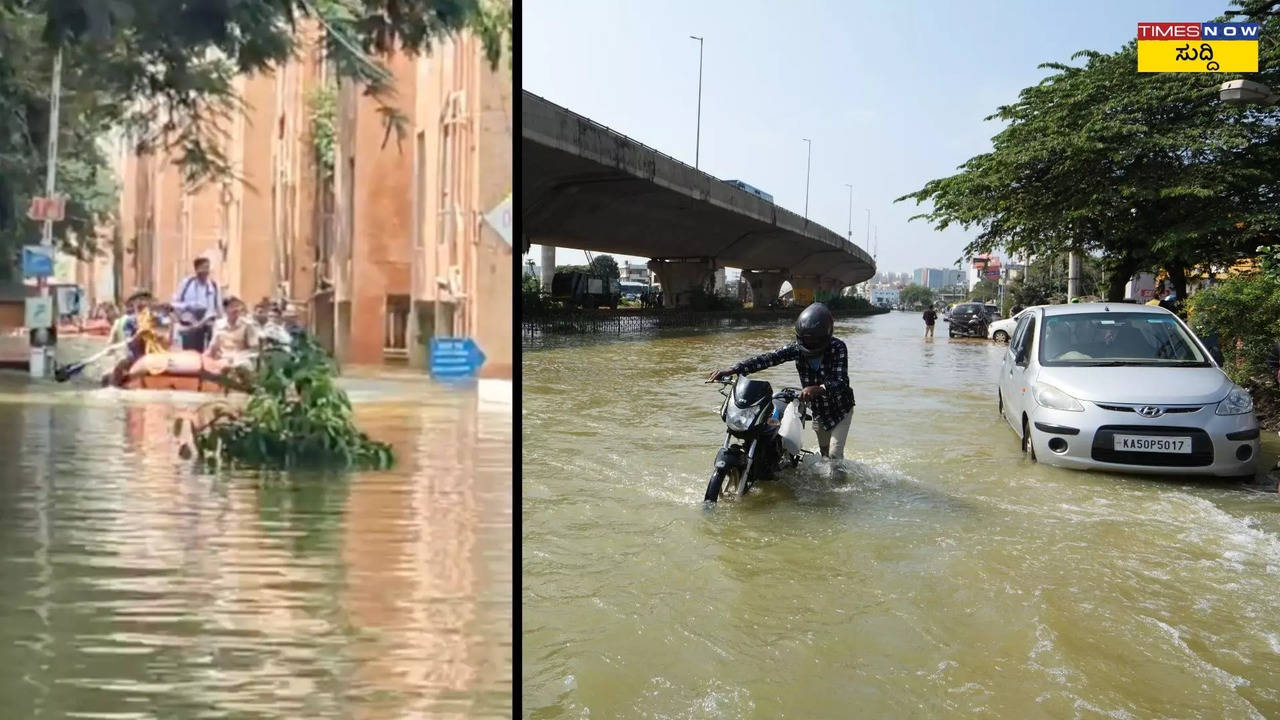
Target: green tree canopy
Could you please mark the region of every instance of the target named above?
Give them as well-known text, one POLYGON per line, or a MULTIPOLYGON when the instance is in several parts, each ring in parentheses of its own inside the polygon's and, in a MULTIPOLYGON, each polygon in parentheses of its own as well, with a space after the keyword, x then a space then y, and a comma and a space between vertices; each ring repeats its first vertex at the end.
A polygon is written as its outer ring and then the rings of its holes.
POLYGON ((909 284, 899 292, 899 299, 902 304, 910 307, 925 306, 932 305, 934 301, 934 292, 930 288, 916 284, 909 284))
POLYGON ((973 301, 992 301, 998 294, 998 285, 994 280, 984 279, 979 281, 969 293, 968 298, 973 301))
MULTIPOLYGON (((1176 283, 1188 267, 1203 263, 1231 261, 1248 253, 1280 227, 1280 207, 1273 201, 1280 188, 1280 135, 1273 110, 1233 106, 1218 100, 1217 87, 1229 76, 1218 74, 1137 74, 1135 42, 1115 52, 1080 51, 1072 58, 1081 64, 1044 64, 1053 73, 989 117, 1005 124, 989 152, 968 160, 956 175, 927 182, 923 188, 898 199, 932 204, 920 217, 942 229, 954 224, 979 230, 965 253, 987 252, 999 248, 1016 255, 1054 255, 1070 251, 1098 254, 1108 276, 1108 297, 1118 299, 1128 278, 1139 268, 1166 267, 1176 283)), ((1261 65, 1267 69, 1251 78, 1280 88, 1279 24, 1272 18, 1264 22, 1261 65)))
POLYGON ((595 255, 590 264, 590 271, 592 274, 599 275, 609 278, 616 279, 620 278, 620 272, 618 264, 615 258, 610 255, 595 255))

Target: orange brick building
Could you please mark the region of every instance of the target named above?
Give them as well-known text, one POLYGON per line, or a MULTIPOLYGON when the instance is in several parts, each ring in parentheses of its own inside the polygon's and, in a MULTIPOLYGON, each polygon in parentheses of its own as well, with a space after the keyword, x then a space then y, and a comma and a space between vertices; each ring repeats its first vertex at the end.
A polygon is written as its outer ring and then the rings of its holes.
POLYGON ((227 126, 222 148, 236 170, 236 177, 186 188, 172 154, 120 142, 120 294, 144 287, 168 298, 199 254, 211 257, 213 275, 231 293, 251 303, 267 297, 292 301, 315 334, 345 364, 405 363, 426 366, 425 340, 435 334, 473 336, 488 357, 482 375, 510 378, 512 366, 512 248, 482 217, 512 192, 512 91, 508 59, 492 70, 484 58, 479 40, 467 35, 437 42, 428 56, 397 54, 382 60, 393 74, 396 96, 390 100, 409 120, 409 133, 401 143, 393 132, 388 141, 377 103, 356 85, 330 77, 316 31, 308 28, 298 57, 269 73, 240 77, 236 83, 246 110, 227 126), (326 171, 315 149, 317 97, 327 91, 337 94, 332 175, 326 171))

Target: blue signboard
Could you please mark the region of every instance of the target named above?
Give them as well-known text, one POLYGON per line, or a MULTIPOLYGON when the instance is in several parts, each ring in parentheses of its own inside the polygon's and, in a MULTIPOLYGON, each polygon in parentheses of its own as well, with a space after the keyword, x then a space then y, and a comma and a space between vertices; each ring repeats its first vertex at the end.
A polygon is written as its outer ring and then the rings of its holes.
POLYGON ((486 359, 484 354, 472 338, 444 337, 431 338, 430 347, 430 374, 437 379, 464 379, 473 378, 486 359))
POLYGON ((22 251, 22 268, 24 277, 47 277, 54 275, 54 252, 52 246, 34 245, 25 245, 22 251))

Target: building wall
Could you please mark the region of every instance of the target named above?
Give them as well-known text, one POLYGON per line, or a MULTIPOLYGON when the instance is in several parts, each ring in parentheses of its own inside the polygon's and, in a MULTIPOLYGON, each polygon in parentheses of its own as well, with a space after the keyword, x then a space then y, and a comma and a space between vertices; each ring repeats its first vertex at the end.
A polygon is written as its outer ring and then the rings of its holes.
MULTIPOLYGON (((233 177, 210 179, 196 186, 187 186, 176 163, 178 153, 157 147, 140 147, 136 138, 121 138, 117 171, 121 183, 120 226, 123 247, 122 296, 144 288, 163 298, 172 297, 182 278, 191 273, 195 259, 202 254, 211 260, 212 273, 228 295, 237 295, 251 303, 267 297, 306 304, 314 292, 316 226, 306 217, 314 206, 315 164, 311 144, 307 93, 319 81, 319 56, 305 47, 294 60, 272 71, 237 78, 235 84, 245 112, 233 114, 222 130, 226 133, 222 149, 233 169, 233 177)), ((315 31, 304 26, 303 30, 314 45, 315 31)))
POLYGON ((375 100, 345 89, 339 134, 339 157, 354 158, 354 191, 348 196, 340 180, 335 200, 335 217, 354 217, 351 239, 339 242, 351 252, 350 268, 344 268, 340 252, 335 258, 339 305, 349 295, 351 327, 344 360, 360 364, 405 359, 415 367, 427 364, 426 341, 434 335, 473 336, 488 358, 484 374, 510 376, 512 365, 512 249, 482 218, 511 193, 512 91, 509 69, 505 58, 496 70, 489 67, 478 40, 466 34, 437 43, 430 53, 412 58, 399 54, 384 61, 395 77, 396 106, 407 115, 411 129, 402 145, 394 136, 383 146, 384 129, 375 100), (389 331, 404 323, 404 336, 389 331), (408 317, 394 317, 407 306, 408 317))
POLYGON ((485 374, 509 377, 512 369, 512 248, 483 218, 512 193, 513 90, 507 58, 494 70, 485 59, 479 40, 466 34, 438 42, 428 55, 396 54, 383 59, 392 75, 395 93, 389 102, 407 118, 405 137, 387 131, 379 103, 348 81, 338 83, 333 183, 321 186, 311 140, 311 94, 326 81, 317 28, 306 26, 297 58, 271 71, 237 78, 236 87, 245 109, 228 120, 224 149, 236 176, 186 188, 171 153, 126 142, 120 153, 123 295, 142 287, 170 297, 198 254, 207 254, 225 291, 253 303, 265 297, 286 297, 314 311, 311 327, 342 363, 369 364, 407 361, 419 367, 426 364, 425 340, 434 335, 473 336, 487 356, 485 374), (332 288, 319 294, 321 276, 332 288))

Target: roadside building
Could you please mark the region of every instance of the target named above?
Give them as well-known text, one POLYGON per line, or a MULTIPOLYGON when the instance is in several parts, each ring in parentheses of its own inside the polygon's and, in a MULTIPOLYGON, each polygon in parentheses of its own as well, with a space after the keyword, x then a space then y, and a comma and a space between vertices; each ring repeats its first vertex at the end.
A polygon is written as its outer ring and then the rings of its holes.
POLYGON ((163 297, 171 295, 198 255, 210 257, 213 274, 226 291, 251 303, 266 297, 291 303, 316 336, 343 364, 405 363, 424 368, 430 336, 473 336, 488 358, 481 375, 510 377, 512 366, 511 325, 512 251, 510 242, 485 216, 511 200, 512 92, 509 59, 491 68, 477 38, 466 33, 436 42, 428 55, 398 53, 381 59, 391 73, 395 94, 389 101, 406 119, 404 136, 387 132, 379 103, 349 81, 338 82, 325 58, 319 29, 300 22, 300 53, 273 71, 238 77, 235 84, 245 108, 227 123, 222 147, 236 175, 191 187, 184 184, 173 153, 122 137, 118 141, 120 194, 119 250, 103 262, 116 265, 122 294, 143 286, 163 297), (331 131, 334 139, 331 153, 316 138, 331 131))

